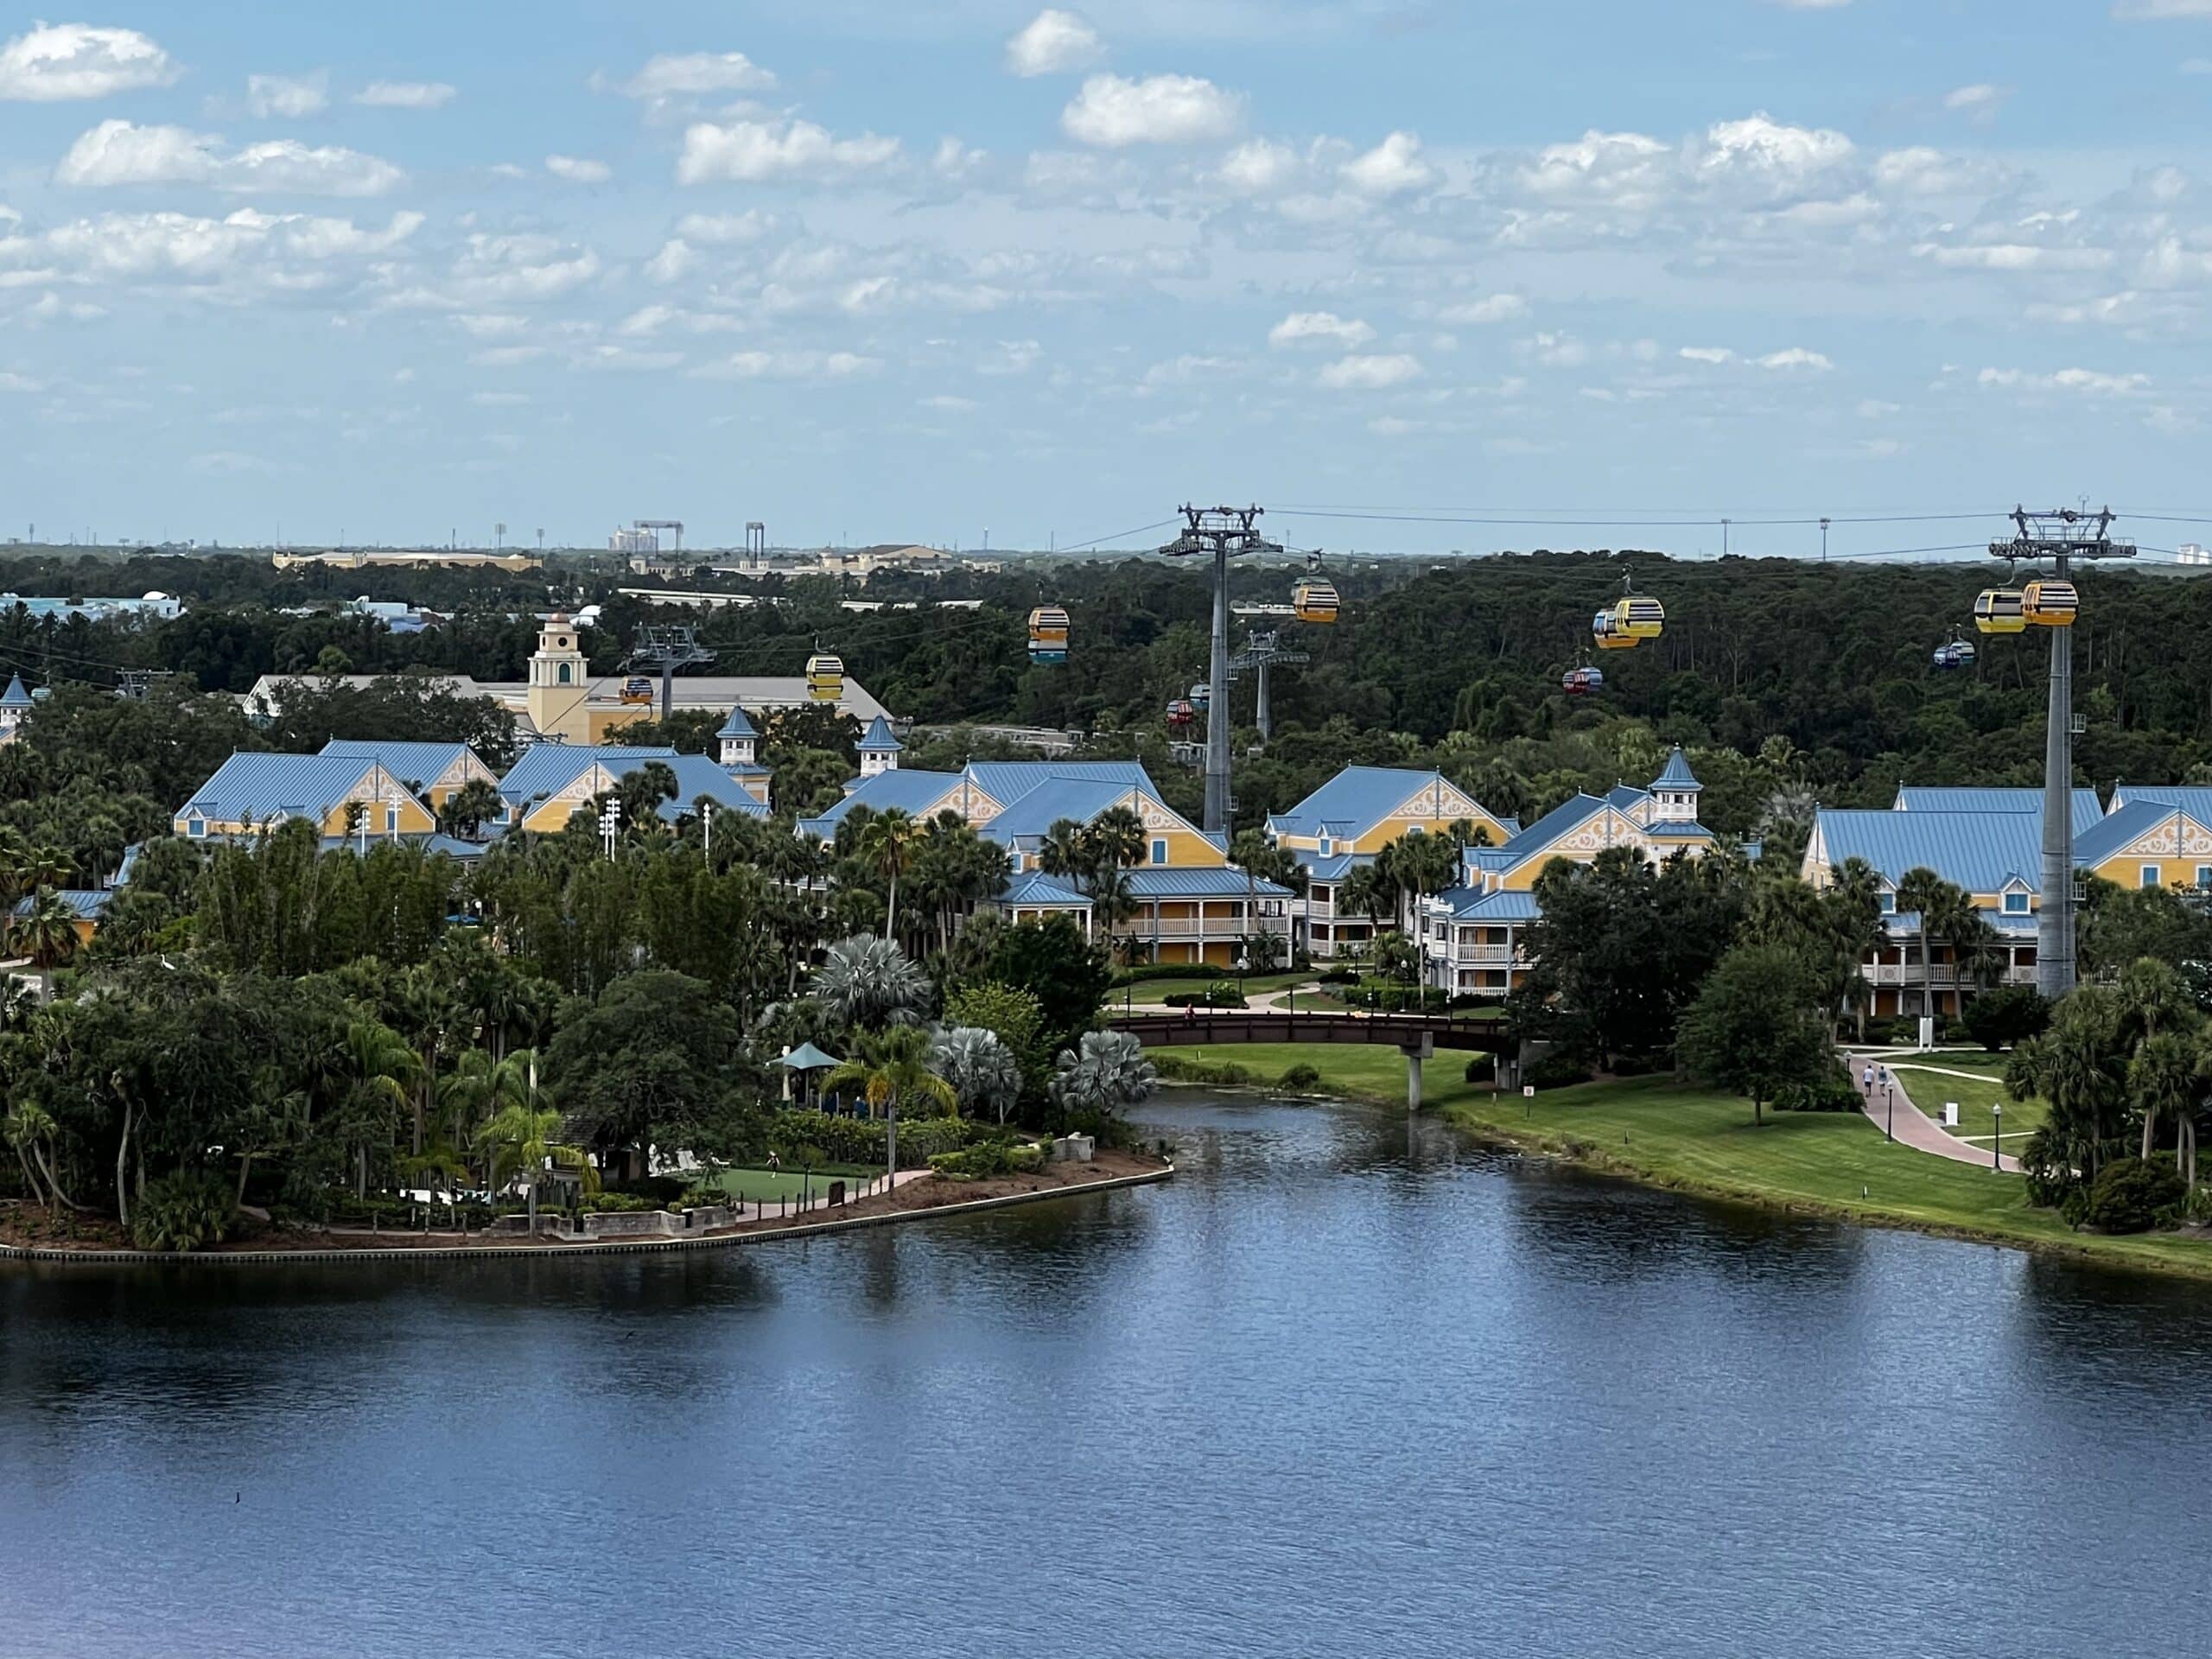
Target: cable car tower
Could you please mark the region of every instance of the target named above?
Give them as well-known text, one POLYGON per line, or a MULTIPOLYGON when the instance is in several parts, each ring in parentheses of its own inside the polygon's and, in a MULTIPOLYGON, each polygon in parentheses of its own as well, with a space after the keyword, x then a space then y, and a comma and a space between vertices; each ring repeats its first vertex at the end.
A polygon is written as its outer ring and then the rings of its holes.
POLYGON ((2041 907, 2038 913, 2037 989, 2052 1001, 2071 990, 2076 982, 2075 896, 2071 810, 2073 716, 2071 693, 2071 641, 2075 599, 2069 579, 2074 562, 2133 557, 2137 550, 2133 542, 2114 540, 2108 533, 2114 517, 2108 506, 2094 514, 2069 508, 2032 513, 2016 506, 2013 537, 1990 543, 1989 555, 2015 563, 2051 561, 2053 579, 2028 584, 2037 601, 2023 607, 2026 620, 2044 626, 2050 634, 2041 907))
POLYGON ((1214 564, 1209 683, 1211 692, 1206 702, 1206 759, 1203 829, 1209 832, 1226 833, 1230 827, 1230 807, 1228 683, 1230 678, 1228 568, 1230 557, 1284 553, 1282 545, 1262 536, 1255 527, 1263 511, 1257 506, 1199 508, 1186 505, 1180 509, 1185 522, 1184 531, 1160 550, 1169 557, 1209 555, 1214 564))
POLYGON ((1249 634, 1245 647, 1229 662, 1232 676, 1249 669, 1256 674, 1256 724, 1263 743, 1272 737, 1269 669, 1274 666, 1299 664, 1311 661, 1307 652, 1281 648, 1277 631, 1253 631, 1249 634))
MULTIPOLYGON (((715 653, 699 645, 695 627, 689 625, 662 625, 644 626, 622 664, 624 671, 658 671, 660 679, 659 718, 665 724, 672 712, 672 679, 677 670, 710 664, 716 660, 715 653)), ((624 701, 631 701, 626 683, 624 701)))

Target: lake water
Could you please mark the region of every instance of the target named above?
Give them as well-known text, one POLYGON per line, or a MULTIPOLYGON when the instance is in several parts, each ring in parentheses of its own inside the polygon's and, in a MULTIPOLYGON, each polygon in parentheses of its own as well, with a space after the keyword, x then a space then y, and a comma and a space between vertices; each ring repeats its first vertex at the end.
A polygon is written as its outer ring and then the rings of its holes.
POLYGON ((1740 1213, 1481 1152, 1392 1114, 1173 1097, 1146 1110, 1185 1166, 1169 1185, 851 1236, 650 1258, 216 1270, 0 1268, 0 1653, 35 1655, 669 1654, 1096 1655, 2148 1655, 2204 1651, 2212 1618, 2196 1587, 2212 1529, 2212 1290, 2044 1263, 1993 1248, 1740 1213))

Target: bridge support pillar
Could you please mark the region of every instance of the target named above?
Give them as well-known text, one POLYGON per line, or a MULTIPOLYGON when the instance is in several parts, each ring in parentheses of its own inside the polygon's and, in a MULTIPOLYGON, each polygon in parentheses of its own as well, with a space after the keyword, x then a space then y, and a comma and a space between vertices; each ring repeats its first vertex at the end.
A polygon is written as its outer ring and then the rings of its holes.
POLYGON ((1434 1052, 1433 1036, 1424 1034, 1419 1041, 1402 1046, 1402 1052, 1406 1056, 1408 1069, 1407 1099, 1409 1112, 1419 1112, 1422 1103, 1422 1063, 1434 1052))

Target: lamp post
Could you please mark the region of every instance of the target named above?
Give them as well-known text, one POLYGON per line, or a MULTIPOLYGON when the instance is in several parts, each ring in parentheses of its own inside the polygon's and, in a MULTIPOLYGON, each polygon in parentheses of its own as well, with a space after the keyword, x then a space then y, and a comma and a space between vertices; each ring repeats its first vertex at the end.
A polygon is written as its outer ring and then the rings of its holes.
POLYGON ((714 804, 710 801, 702 803, 702 814, 703 841, 703 851, 711 864, 711 830, 714 816, 714 804))
POLYGON ((2001 1172, 2002 1108, 2001 1101, 1993 1102, 1993 1116, 1995 1127, 1993 1151, 1993 1168, 2001 1172))
POLYGON ((605 803, 600 816, 600 826, 607 857, 611 861, 614 855, 615 841, 621 816, 621 806, 619 799, 611 798, 605 803))
POLYGON ((1884 1081, 1887 1114, 1887 1122, 1885 1129, 1885 1139, 1894 1142, 1894 1083, 1885 1076, 1884 1081))
POLYGON ((1244 995, 1245 985, 1245 977, 1249 966, 1249 957, 1246 954, 1240 953, 1235 963, 1238 973, 1238 990, 1241 1002, 1244 995))

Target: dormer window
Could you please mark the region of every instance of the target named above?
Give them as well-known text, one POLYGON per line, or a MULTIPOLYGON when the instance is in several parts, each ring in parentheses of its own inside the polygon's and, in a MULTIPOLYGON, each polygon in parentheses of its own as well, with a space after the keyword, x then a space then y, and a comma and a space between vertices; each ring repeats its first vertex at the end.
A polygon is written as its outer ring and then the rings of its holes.
POLYGON ((2003 912, 2007 915, 2024 915, 2029 912, 2029 894, 2024 891, 2007 891, 2003 896, 2003 912))
POLYGON ((187 835, 192 838, 204 838, 207 833, 208 823, 205 817, 195 814, 188 818, 187 824, 187 835))
POLYGON ((1319 855, 1325 858, 1333 855, 1333 840, 1330 836, 1323 835, 1319 839, 1319 855))
POLYGON ((1879 894, 1879 906, 1881 912, 1885 915, 1896 914, 1897 900, 1894 891, 1885 890, 1879 894))

